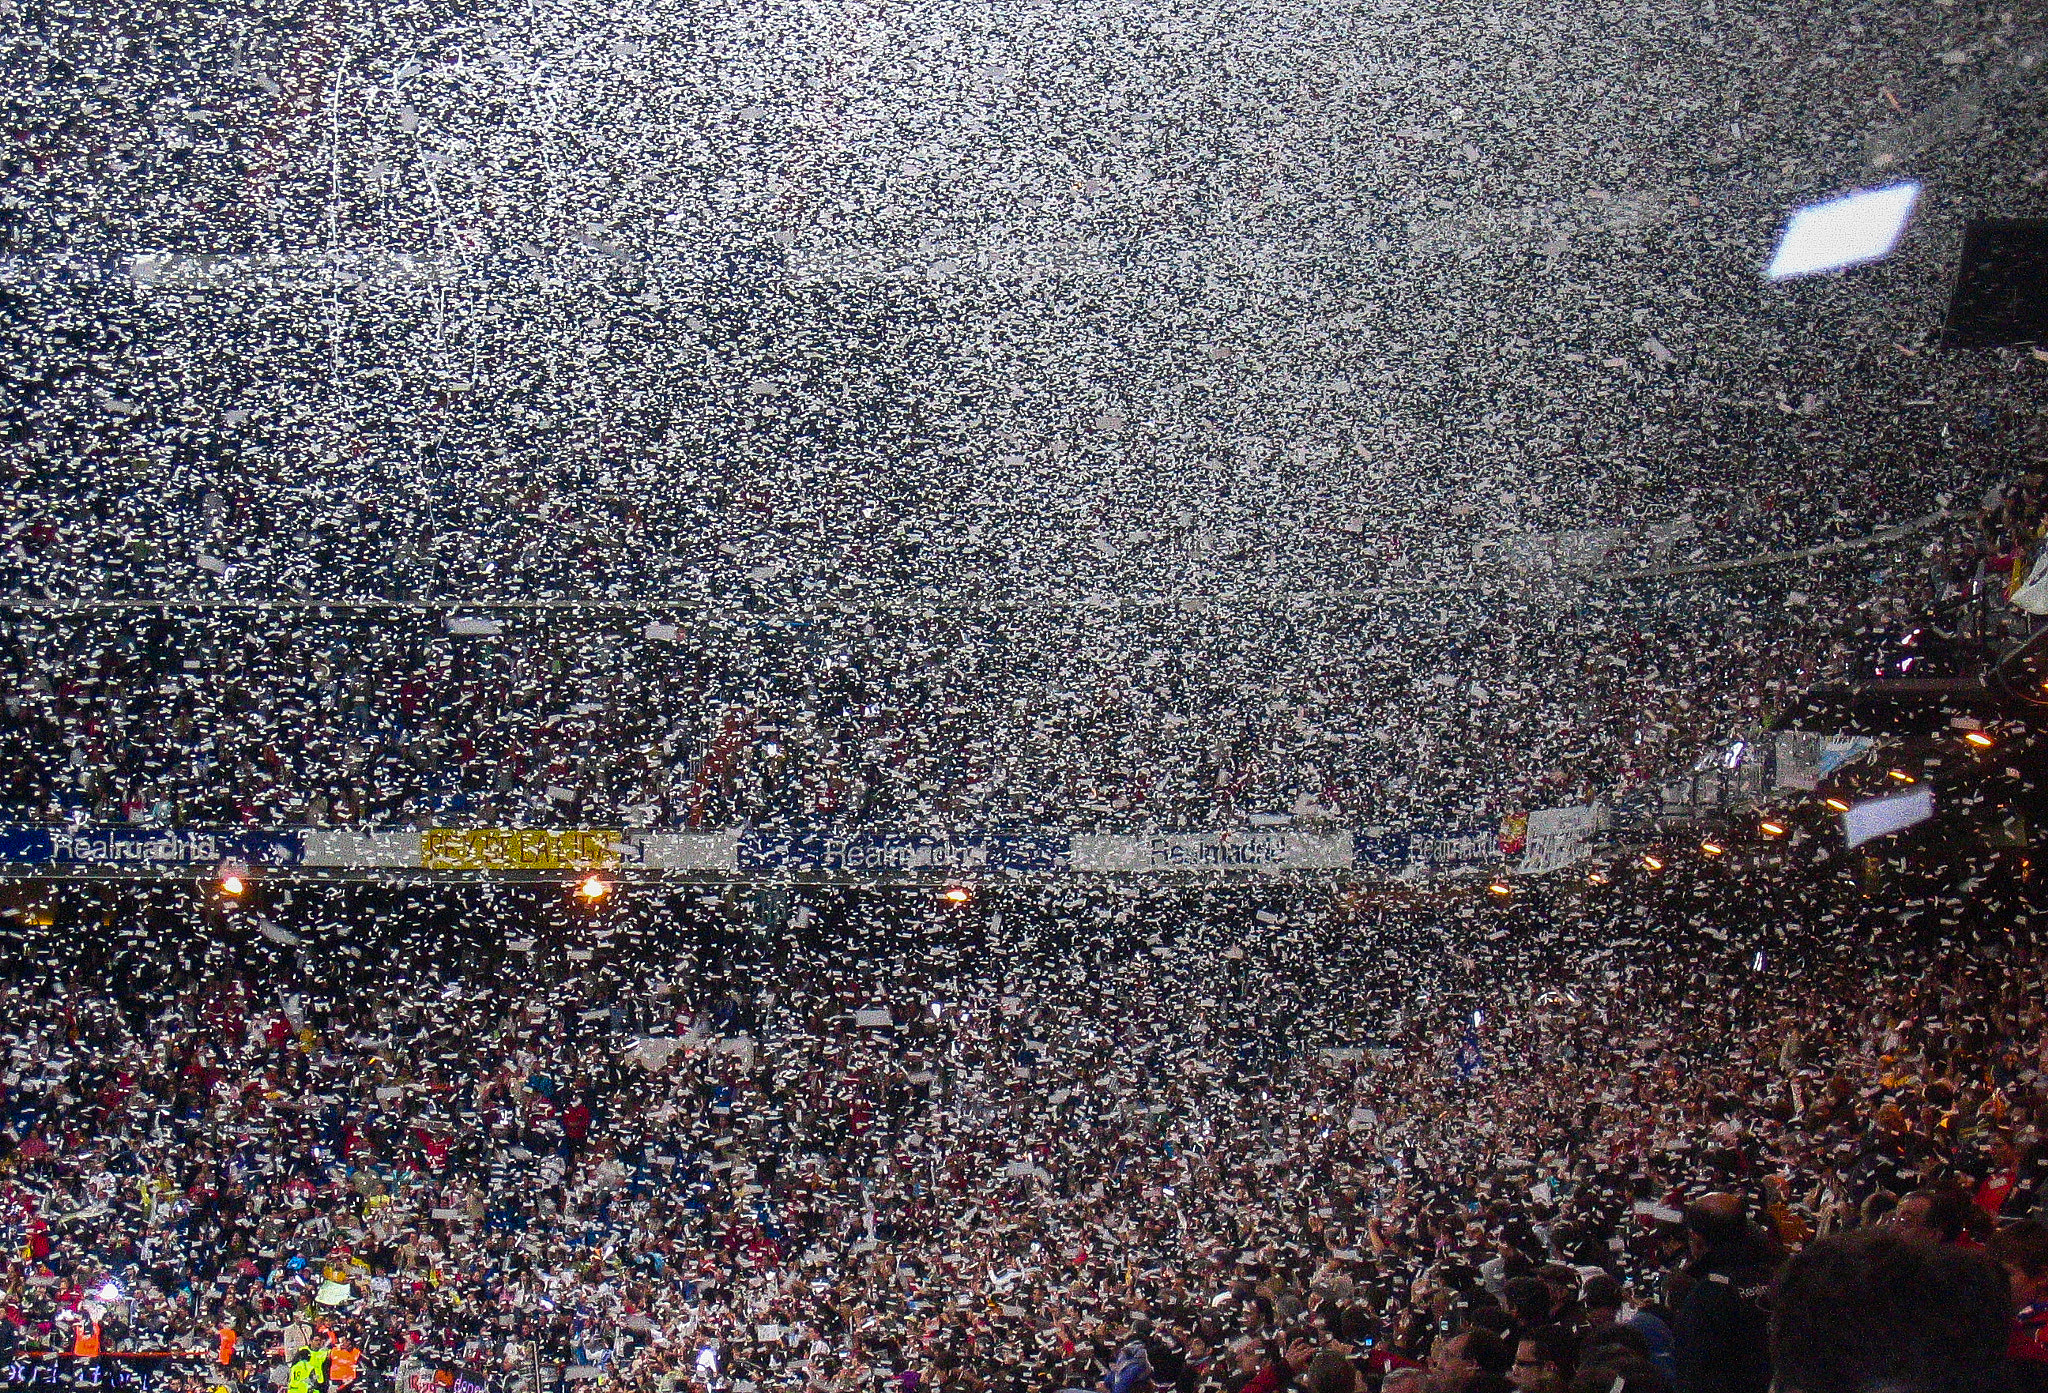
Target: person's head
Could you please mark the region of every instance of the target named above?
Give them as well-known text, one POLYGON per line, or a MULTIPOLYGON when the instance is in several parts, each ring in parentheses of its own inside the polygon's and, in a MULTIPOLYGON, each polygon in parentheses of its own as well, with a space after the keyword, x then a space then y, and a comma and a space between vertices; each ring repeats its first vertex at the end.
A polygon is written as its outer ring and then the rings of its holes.
POLYGON ((1909 1193, 1891 1212, 1888 1222, 1906 1236, 1936 1243, 1952 1244, 1960 1241, 1976 1223, 1981 1212, 1961 1186, 1948 1182, 1928 1185, 1909 1193))
POLYGON ((2011 1313, 2005 1272, 1989 1256, 1880 1230, 1855 1232, 1818 1240, 1790 1261, 1776 1283, 1771 1321, 1771 1356, 1779 1393, 1859 1393, 1879 1387, 1899 1393, 1990 1393, 2000 1386, 2011 1313))
POLYGON ((1612 1323, 1589 1332, 1584 1338, 1577 1352, 1577 1365, 1583 1367, 1597 1363, 1612 1363, 1619 1359, 1638 1358, 1648 1360, 1652 1354, 1647 1338, 1642 1331, 1632 1326, 1612 1323))
POLYGON ((1481 1371, 1462 1375, 1453 1382, 1451 1393, 1514 1393, 1513 1387, 1504 1376, 1481 1371))
POLYGON ((1504 1377, 1512 1364, 1512 1352, 1499 1335, 1476 1326, 1457 1334, 1439 1337, 1430 1351, 1428 1366, 1432 1393, 1447 1393, 1470 1375, 1484 1373, 1504 1377))
POLYGON ((1315 1355, 1298 1381, 1302 1393, 1357 1393, 1357 1376, 1349 1360, 1337 1351, 1324 1351, 1315 1355))
POLYGON ((1518 1340, 1508 1378, 1518 1393, 1563 1393, 1576 1367, 1576 1340, 1561 1327, 1550 1326, 1526 1330, 1518 1340))
POLYGON ((1602 1273, 1587 1279, 1582 1288, 1581 1301, 1587 1325, 1595 1327, 1610 1324, 1617 1320, 1625 1299, 1621 1283, 1613 1277, 1602 1273))
POLYGON ((1255 1374, 1264 1362, 1264 1347, 1258 1340, 1244 1337, 1231 1347, 1231 1353, 1236 1366, 1240 1373, 1247 1375, 1255 1374))
POLYGON ((1470 1326, 1486 1330, 1507 1339, 1517 1324, 1515 1317, 1481 1291, 1473 1295, 1462 1306, 1466 1323, 1470 1326))
POLYGON ((1514 1278, 1506 1283, 1503 1289, 1503 1303, 1517 1328, 1526 1328, 1548 1324, 1552 1318, 1555 1307, 1552 1289, 1542 1279, 1532 1276, 1514 1278))
POLYGON ((1724 1192, 1706 1194, 1686 1206, 1683 1212, 1683 1222, 1692 1251, 1697 1255, 1730 1249, 1741 1241, 1747 1229, 1740 1197, 1724 1192))
POLYGON ((1596 1364, 1583 1364, 1571 1382, 1568 1393, 1672 1393, 1672 1384, 1663 1372, 1646 1357, 1630 1356, 1617 1356, 1596 1364))
POLYGON ((1381 1382, 1380 1393, 1422 1393, 1426 1378, 1425 1370, 1417 1367, 1400 1367, 1389 1370, 1381 1382))
POLYGON ((2010 1285, 2014 1309, 2022 1309, 2048 1298, 2048 1228, 2033 1220, 2025 1220, 2002 1229, 1995 1233, 1987 1245, 1988 1255, 2005 1269, 2010 1285))
POLYGON ((1563 1320, 1565 1314, 1581 1296, 1581 1283, 1578 1271, 1562 1263, 1546 1263, 1536 1270, 1535 1276, 1545 1283, 1551 1294, 1553 1319, 1563 1320))

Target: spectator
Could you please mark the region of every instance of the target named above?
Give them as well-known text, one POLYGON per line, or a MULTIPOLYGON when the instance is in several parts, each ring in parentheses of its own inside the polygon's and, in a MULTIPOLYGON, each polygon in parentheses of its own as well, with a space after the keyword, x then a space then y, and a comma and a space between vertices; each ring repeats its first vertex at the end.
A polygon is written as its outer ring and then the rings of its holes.
POLYGON ((1533 1327, 1522 1331, 1516 1345, 1514 1360, 1508 1376, 1517 1393, 1564 1393, 1576 1370, 1577 1340, 1562 1326, 1533 1327))
POLYGON ((1592 1338, 1616 1327, 1631 1334, 1642 1347, 1640 1352, 1660 1369, 1668 1379, 1677 1379, 1673 1335, 1669 1324, 1653 1312, 1633 1307, 1625 1309, 1625 1291, 1616 1279, 1603 1273, 1587 1279, 1583 1289, 1582 1300, 1587 1338, 1592 1338))
POLYGON ((1764 1393, 1771 1381, 1766 1300, 1774 1263, 1763 1236, 1746 1219, 1738 1196, 1717 1192, 1688 1205, 1683 1214, 1692 1258, 1684 1271, 1689 1283, 1673 1328, 1677 1393, 1764 1393))
POLYGON ((1771 1355, 1777 1387, 1785 1393, 1862 1393, 1879 1388, 1908 1393, 1998 1393, 2007 1387, 2006 1357, 2011 1331, 2010 1291, 2003 1270, 1984 1254, 1934 1244, 1893 1232, 1869 1231, 1823 1238, 1793 1258, 1776 1284, 1771 1322, 1771 1355))
POLYGON ((1511 1278, 1505 1285, 1503 1303, 1517 1330, 1526 1330, 1545 1326, 1551 1324, 1556 1302, 1551 1287, 1542 1280, 1533 1276, 1511 1278))
POLYGON ((1659 1368, 1644 1359, 1631 1356, 1617 1356, 1606 1361, 1582 1367, 1570 1386, 1569 1393, 1671 1393, 1672 1385, 1659 1368))
POLYGON ((1357 1393, 1358 1380, 1350 1360, 1337 1351, 1323 1351, 1315 1356, 1299 1379, 1300 1393, 1357 1393))
POLYGON ((1431 1351, 1428 1363, 1427 1393, 1470 1393, 1467 1381, 1482 1375, 1504 1380, 1514 1361, 1512 1349, 1495 1333, 1481 1328, 1469 1328, 1460 1333, 1439 1337, 1431 1351))
POLYGON ((2048 1388, 2048 1228, 2033 1220, 2023 1220, 1996 1231, 1987 1245, 1987 1254, 2005 1269, 2015 1313, 2008 1353, 2018 1393, 2041 1393, 2048 1388))
POLYGON ((1975 1243, 1979 1236, 1988 1232, 1989 1222, 1983 1210, 1974 1203, 1969 1192, 1953 1181, 1941 1181, 1924 1186, 1907 1195, 1890 1214, 1889 1222, 1905 1236, 1940 1244, 1975 1243))

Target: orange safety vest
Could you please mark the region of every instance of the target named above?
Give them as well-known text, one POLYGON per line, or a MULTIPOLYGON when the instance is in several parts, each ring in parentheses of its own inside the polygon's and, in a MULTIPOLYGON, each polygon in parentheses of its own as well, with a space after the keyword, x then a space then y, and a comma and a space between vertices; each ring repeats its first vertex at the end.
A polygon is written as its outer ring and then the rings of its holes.
POLYGON ((100 1324, 94 1321, 89 1332, 82 1329, 75 1338, 72 1352, 73 1356, 98 1357, 101 1351, 100 1324))
POLYGON ((358 1348, 336 1348, 330 1356, 329 1367, 330 1381, 334 1384, 347 1384, 355 1379, 361 1352, 358 1348))
POLYGON ((219 1344, 217 1362, 224 1367, 231 1363, 237 1342, 237 1334, 231 1326, 223 1326, 219 1332, 219 1344))

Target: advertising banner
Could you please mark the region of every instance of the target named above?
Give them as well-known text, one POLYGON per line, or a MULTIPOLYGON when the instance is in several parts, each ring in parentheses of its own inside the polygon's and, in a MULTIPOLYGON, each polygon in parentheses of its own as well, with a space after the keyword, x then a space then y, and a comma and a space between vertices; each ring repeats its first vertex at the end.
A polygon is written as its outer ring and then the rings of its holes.
POLYGON ((864 873, 1054 871, 1068 867, 1066 834, 993 834, 968 836, 807 833, 767 833, 748 831, 738 835, 738 865, 740 869, 778 869, 801 873, 864 873))
POLYGON ((1528 816, 1522 858, 1515 868, 1518 875, 1539 875, 1569 866, 1591 854, 1593 835, 1604 827, 1603 809, 1595 804, 1532 811, 1528 816))
POLYGON ((1139 835, 1076 835, 1071 838, 1070 863, 1074 870, 1122 872, 1218 869, 1282 870, 1350 867, 1355 863, 1352 833, 1312 833, 1278 830, 1139 835))
POLYGON ((166 829, 114 827, 87 829, 8 829, 0 832, 0 855, 8 865, 56 864, 142 870, 235 863, 254 866, 291 867, 301 864, 303 846, 299 828, 267 831, 180 828, 166 829))
POLYGON ((382 868, 418 868, 421 864, 421 833, 414 831, 360 831, 349 829, 308 828, 303 833, 303 864, 308 867, 373 869, 382 868))
POLYGON ((684 871, 735 872, 739 869, 739 848, 742 834, 737 831, 726 832, 677 834, 647 833, 638 835, 641 852, 640 865, 652 870, 684 871))
POLYGON ((1353 865, 1378 869, 1396 873, 1406 868, 1410 855, 1410 834, 1406 832, 1388 832, 1370 828, 1366 833, 1353 835, 1353 865))
POLYGON ((208 1356, 182 1352, 143 1352, 94 1356, 37 1353, 22 1356, 0 1365, 0 1390, 62 1389, 116 1390, 120 1393, 148 1393, 175 1387, 196 1375, 205 1375, 213 1361, 208 1356))
POLYGON ((1409 868, 1442 870, 1475 868, 1492 864, 1501 859, 1499 828, 1493 825, 1471 827, 1431 829, 1409 833, 1409 868))
MULTIPOLYGON (((1515 859, 1496 824, 1403 831, 1374 828, 1364 832, 1272 828, 1145 834, 1071 833, 1063 830, 945 833, 732 830, 666 833, 574 828, 431 828, 423 831, 326 828, 242 829, 0 828, 0 865, 96 867, 173 874, 237 864, 251 869, 404 870, 439 872, 573 872, 615 869, 731 875, 766 872, 824 876, 915 876, 1087 872, 1375 870, 1390 874, 1492 867, 1515 859)), ((1598 806, 1538 810, 1512 824, 1523 843, 1516 870, 1538 875, 1582 859, 1594 833, 1619 823, 1598 806)), ((1833 762, 1868 748, 1857 739, 1815 737, 1833 762)))
POLYGON ((639 845, 623 841, 619 830, 543 829, 436 828, 420 833, 420 866, 430 870, 573 870, 606 869, 639 862, 639 845))
POLYGON ((1779 732, 1776 739, 1776 787, 1811 791, 1834 772, 1862 758, 1875 747, 1870 737, 1825 734, 1799 731, 1779 732))

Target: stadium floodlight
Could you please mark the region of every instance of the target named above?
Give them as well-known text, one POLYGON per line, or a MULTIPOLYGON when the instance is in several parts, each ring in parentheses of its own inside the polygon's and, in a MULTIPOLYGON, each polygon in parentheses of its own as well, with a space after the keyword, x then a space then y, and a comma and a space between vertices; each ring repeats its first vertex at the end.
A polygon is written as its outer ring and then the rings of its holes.
POLYGON ((587 902, 596 903, 610 894, 612 887, 610 881, 598 874, 591 874, 581 881, 577 888, 577 894, 587 902))
POLYGON ((1934 816, 1933 790, 1930 785, 1921 784, 1907 791, 1858 803, 1842 814, 1846 845, 1852 849, 1875 838, 1891 834, 1929 820, 1934 816))
POLYGON ((1920 196, 1921 184, 1910 182, 1864 191, 1796 210, 1786 224, 1765 276, 1779 280, 1846 268, 1883 259, 1897 246, 1920 196))
POLYGON ((1995 738, 1980 730, 1973 730, 1964 734, 1962 738, 1964 742, 1980 750, 1988 750, 1994 747, 1996 743, 1995 738))
POLYGON ((231 872, 221 875, 219 883, 220 892, 225 896, 232 898, 241 896, 246 891, 246 884, 243 878, 238 874, 231 872))

